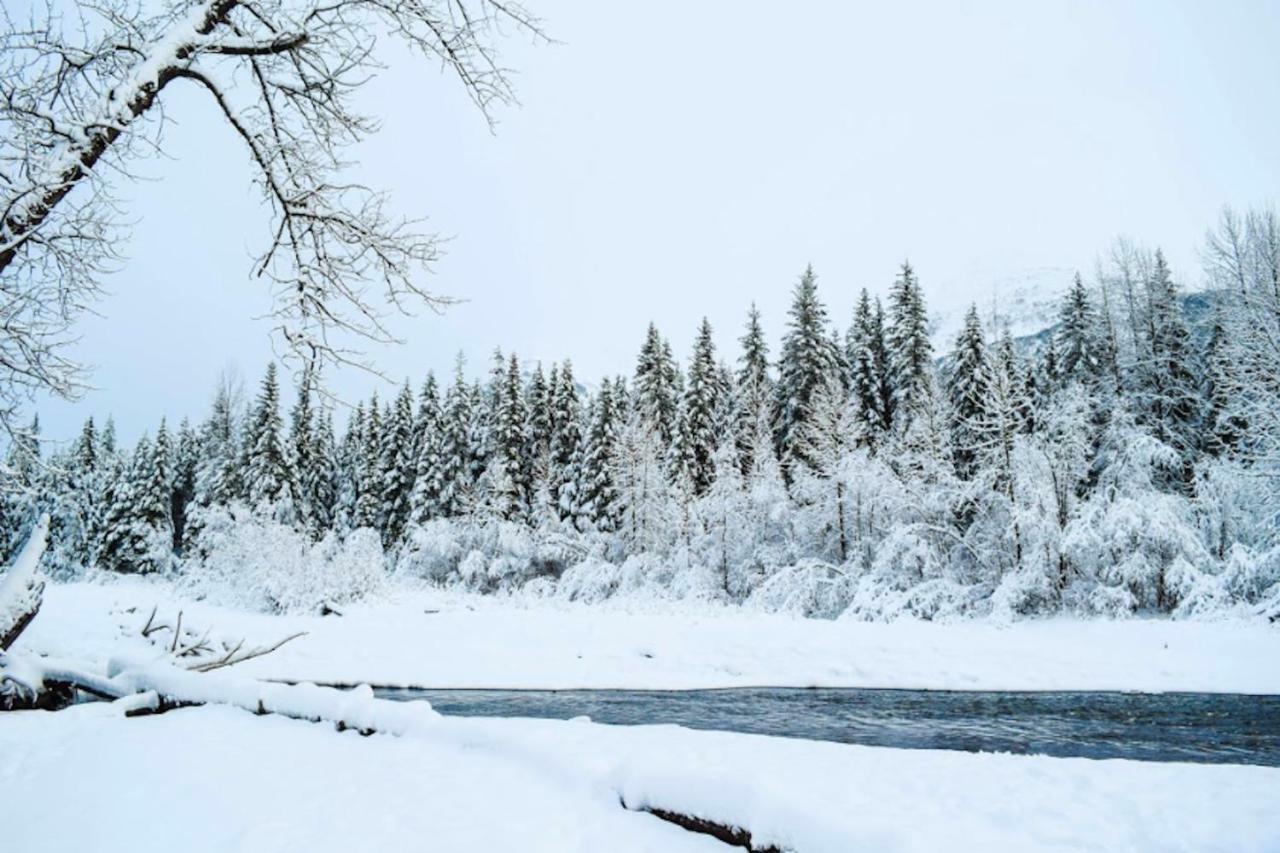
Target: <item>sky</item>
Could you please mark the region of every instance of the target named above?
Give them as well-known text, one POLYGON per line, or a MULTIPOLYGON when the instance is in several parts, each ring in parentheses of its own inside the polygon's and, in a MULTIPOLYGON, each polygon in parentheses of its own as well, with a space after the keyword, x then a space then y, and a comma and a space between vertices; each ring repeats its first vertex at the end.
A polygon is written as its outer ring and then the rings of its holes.
MULTIPOLYGON (((522 103, 497 109, 495 132, 441 69, 386 42, 379 51, 386 68, 363 90, 358 107, 381 120, 380 130, 351 152, 353 176, 391 192, 394 208, 448 238, 427 287, 462 301, 441 315, 424 310, 391 322, 404 344, 366 348, 389 382, 349 369, 329 378, 340 399, 389 394, 407 377, 417 386, 429 368, 448 376, 459 350, 478 376, 495 346, 544 363, 570 358, 582 380, 631 371, 648 322, 654 321, 683 359, 702 316, 710 319, 721 355, 733 361, 748 305, 759 305, 776 354, 792 286, 810 262, 834 320, 846 327, 859 288, 885 294, 900 263, 909 257, 937 313, 1008 299, 1024 284, 1061 290, 1122 235, 1165 250, 1184 286, 1199 286, 1198 248, 1224 203, 1244 207, 1277 200, 1280 127, 1280 4, 1273 2, 754 2, 638 3, 525 0, 557 43, 542 45, 514 32, 502 43, 522 103)), ((93 366, 93 389, 80 402, 44 401, 39 405, 45 436, 70 439, 86 416, 114 416, 121 437, 130 441, 165 417, 201 419, 220 372, 239 372, 251 393, 272 354, 269 290, 249 275, 252 255, 269 235, 246 155, 205 96, 191 86, 166 89, 165 156, 135 163, 147 180, 119 188, 133 226, 122 263, 72 354, 93 366)))

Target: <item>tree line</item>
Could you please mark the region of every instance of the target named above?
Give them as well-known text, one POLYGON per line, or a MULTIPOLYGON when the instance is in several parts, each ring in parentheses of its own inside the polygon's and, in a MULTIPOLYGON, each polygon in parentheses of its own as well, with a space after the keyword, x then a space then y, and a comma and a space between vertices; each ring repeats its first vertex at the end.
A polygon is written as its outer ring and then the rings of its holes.
POLYGON ((267 523, 291 528, 304 542, 375 530, 392 567, 487 590, 538 582, 618 587, 618 565, 659 585, 693 585, 701 594, 812 613, 933 616, 978 612, 1188 612, 1230 606, 1274 607, 1280 571, 1277 480, 1280 442, 1280 233, 1274 211, 1224 212, 1202 250, 1209 290, 1193 299, 1182 293, 1162 253, 1119 241, 1088 280, 1077 274, 1061 298, 1054 326, 1019 340, 970 309, 948 352, 934 352, 923 291, 913 267, 903 263, 884 301, 862 289, 848 322, 832 322, 809 267, 795 284, 785 333, 775 360, 752 306, 730 365, 704 318, 684 365, 656 327, 650 324, 633 372, 584 389, 568 360, 545 368, 495 351, 487 378, 468 381, 461 356, 452 374, 356 404, 338 437, 333 406, 317 392, 317 376, 302 371, 286 417, 274 363, 247 405, 223 382, 203 423, 160 427, 127 450, 90 418, 72 446, 41 463, 36 428, 16 438, 9 452, 2 530, 13 543, 38 505, 53 512, 51 560, 73 573, 85 565, 123 573, 198 571, 229 525, 267 523))

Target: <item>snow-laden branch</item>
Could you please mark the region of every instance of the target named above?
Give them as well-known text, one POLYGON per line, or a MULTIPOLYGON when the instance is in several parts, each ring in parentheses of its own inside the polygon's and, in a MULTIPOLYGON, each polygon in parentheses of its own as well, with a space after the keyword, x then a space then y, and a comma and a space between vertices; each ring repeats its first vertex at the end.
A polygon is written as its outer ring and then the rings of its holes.
POLYGON ((435 238, 388 214, 382 192, 343 180, 344 151, 375 127, 351 102, 376 68, 377 35, 388 33, 452 71, 487 118, 493 104, 514 99, 507 72, 498 62, 495 45, 506 26, 541 36, 537 23, 520 5, 492 0, 234 0, 168 1, 156 15, 144 16, 130 0, 50 0, 51 5, 26 22, 0 15, 0 422, 8 426, 18 403, 40 390, 71 398, 81 389, 81 368, 63 355, 76 319, 97 295, 101 278, 118 260, 125 219, 115 203, 116 185, 129 178, 133 154, 161 148, 162 96, 174 80, 196 81, 244 145, 273 218, 252 270, 274 284, 278 329, 292 353, 308 361, 349 361, 355 356, 338 342, 342 332, 388 342, 394 338, 383 323, 384 305, 406 310, 412 302, 438 308, 446 302, 428 292, 419 279, 437 255, 435 238))

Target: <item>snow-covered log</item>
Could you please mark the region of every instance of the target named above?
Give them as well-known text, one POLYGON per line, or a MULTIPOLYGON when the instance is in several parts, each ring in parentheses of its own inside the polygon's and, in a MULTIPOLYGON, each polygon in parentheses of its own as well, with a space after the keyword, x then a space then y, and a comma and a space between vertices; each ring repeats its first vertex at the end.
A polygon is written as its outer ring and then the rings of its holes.
POLYGON ((38 520, 27 542, 7 572, 0 579, 0 652, 10 648, 40 609, 44 584, 37 570, 38 565, 47 545, 49 518, 46 514, 38 520))

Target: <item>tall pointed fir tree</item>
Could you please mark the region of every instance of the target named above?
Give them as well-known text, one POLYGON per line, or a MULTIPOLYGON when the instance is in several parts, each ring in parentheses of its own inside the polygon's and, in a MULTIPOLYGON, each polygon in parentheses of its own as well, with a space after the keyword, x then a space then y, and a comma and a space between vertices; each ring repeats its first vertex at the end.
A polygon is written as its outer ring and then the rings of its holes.
POLYGON ((508 520, 526 519, 529 509, 531 472, 527 463, 528 436, 526 431, 527 417, 518 359, 512 353, 500 390, 493 425, 493 451, 488 476, 490 487, 489 502, 499 516, 508 520))
POLYGON ((244 492, 247 503, 254 508, 270 507, 277 518, 284 520, 293 518, 295 511, 292 475, 281 439, 281 419, 279 407, 279 389, 275 362, 269 364, 251 415, 245 437, 244 460, 244 492))
POLYGON ((201 454, 200 439, 185 417, 179 427, 173 458, 170 514, 173 528, 173 549, 179 556, 186 553, 188 517, 195 501, 197 471, 201 454))
POLYGON ((1078 272, 1062 304, 1058 327, 1051 339, 1054 367, 1063 384, 1075 380, 1090 382, 1102 373, 1102 366, 1098 349, 1099 333, 1097 312, 1078 272))
POLYGON ((459 516, 469 507, 474 483, 471 465, 472 393, 465 379, 463 358, 459 354, 455 366, 454 380, 446 395, 442 417, 440 463, 436 471, 433 489, 437 496, 440 516, 450 518, 459 516))
POLYGON ((922 289, 909 262, 904 262, 891 290, 890 297, 889 325, 886 334, 886 341, 893 392, 894 426, 900 433, 909 428, 911 421, 931 404, 932 382, 932 348, 928 334, 927 314, 922 289))
POLYGON ((410 499, 410 519, 413 524, 421 525, 441 515, 440 496, 441 483, 440 479, 443 415, 437 384, 433 374, 429 373, 419 396, 419 405, 414 427, 415 464, 414 484, 410 499))
POLYGON ((401 539, 410 516, 412 492, 416 475, 417 459, 414 454, 414 416, 413 395, 407 380, 397 396, 391 410, 391 417, 386 423, 381 438, 380 461, 383 540, 385 548, 393 548, 401 539))
POLYGON ((703 495, 714 479, 714 453, 720 442, 722 425, 717 424, 717 415, 728 392, 716 362, 712 328, 705 317, 699 327, 689 368, 684 400, 681 439, 685 445, 688 461, 687 468, 695 495, 703 495))
POLYGON ((1216 310, 1213 316, 1206 351, 1204 380, 1202 392, 1205 408, 1201 445, 1209 456, 1217 458, 1236 456, 1249 432, 1248 419, 1237 404, 1240 393, 1237 367, 1233 361, 1221 310, 1216 310))
POLYGON ((973 478, 979 454, 981 437, 980 432, 989 393, 989 371, 982 325, 975 305, 971 305, 965 317, 963 326, 955 341, 954 350, 949 360, 946 385, 950 406, 952 453, 957 475, 964 480, 973 478))
POLYGON ((616 416, 613 387, 609 380, 604 380, 591 403, 588 428, 582 443, 577 475, 575 514, 579 528, 585 530, 611 531, 617 529, 619 518, 619 506, 613 472, 613 459, 618 427, 616 416))
POLYGON ((311 489, 316 478, 315 420, 313 408, 313 377, 310 366, 303 371, 298 384, 295 403, 290 414, 290 429, 288 441, 289 462, 297 484, 296 507, 298 518, 302 525, 314 535, 319 535, 319 530, 314 527, 314 515, 311 503, 311 489))
POLYGON ((582 437, 582 408, 570 360, 565 360, 552 389, 551 424, 552 429, 549 447, 549 463, 548 482, 560 519, 569 520, 573 519, 576 503, 576 486, 579 478, 576 466, 580 460, 582 437))
POLYGON ((810 464, 805 457, 805 448, 810 442, 813 397, 839 369, 839 363, 829 335, 826 309, 818 298, 814 271, 810 265, 802 275, 794 291, 786 335, 783 339, 774 403, 775 443, 786 472, 796 464, 810 464))
POLYGON ((357 403, 347 422, 337 456, 337 473, 334 518, 335 526, 344 533, 356 528, 356 510, 361 489, 361 468, 363 457, 363 439, 365 427, 364 403, 357 403))
POLYGON ((664 443, 670 443, 675 435, 677 409, 679 400, 678 373, 668 343, 662 338, 654 324, 649 323, 644 344, 638 357, 633 386, 636 409, 653 429, 657 430, 664 443))
POLYGON ((367 405, 358 442, 354 471, 357 486, 351 526, 356 529, 369 529, 382 533, 382 444, 383 418, 375 391, 367 405))
POLYGON ((166 447, 168 440, 162 424, 163 439, 153 443, 145 436, 140 439, 134 451, 130 467, 112 491, 111 501, 104 518, 101 542, 98 551, 98 563, 102 568, 123 573, 150 573, 164 571, 170 564, 172 552, 172 532, 169 501, 169 472, 166 447))
POLYGON ((746 328, 739 341, 741 349, 738 365, 735 393, 736 400, 738 449, 740 464, 744 474, 753 468, 754 436, 756 427, 763 417, 767 419, 772 402, 773 382, 770 374, 768 345, 762 328, 760 312, 753 302, 748 315, 746 328))
POLYGON ((858 422, 857 441, 859 445, 875 449, 891 417, 886 408, 887 363, 882 318, 878 303, 874 310, 868 292, 864 287, 860 294, 846 342, 846 358, 849 368, 849 391, 854 404, 858 422))
POLYGON ((335 436, 332 414, 327 408, 317 414, 314 427, 314 459, 309 481, 305 485, 310 512, 311 527, 320 537, 335 527, 340 485, 340 470, 338 449, 335 436))

